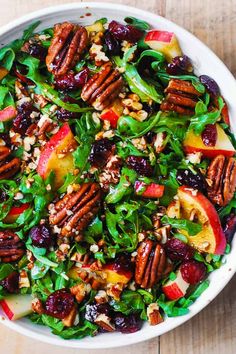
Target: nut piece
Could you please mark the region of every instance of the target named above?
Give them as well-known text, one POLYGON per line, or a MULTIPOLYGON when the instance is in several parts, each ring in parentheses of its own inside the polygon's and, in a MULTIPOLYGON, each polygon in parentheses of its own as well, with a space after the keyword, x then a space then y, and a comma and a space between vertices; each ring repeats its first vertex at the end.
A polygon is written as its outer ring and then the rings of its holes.
POLYGON ((18 171, 20 168, 20 163, 21 165, 20 159, 16 157, 14 158, 12 158, 10 157, 11 151, 8 147, 4 146, 0 146, 0 180, 3 179, 9 179, 15 175, 18 171))
POLYGON ((190 115, 194 115, 194 109, 198 100, 201 95, 194 87, 190 82, 177 79, 171 79, 165 91, 167 95, 165 99, 162 103, 160 107, 162 111, 174 111, 180 114, 190 115))
POLYGON ((164 277, 170 272, 172 267, 167 258, 165 252, 163 248, 160 244, 154 242, 149 239, 145 239, 140 245, 137 251, 138 253, 136 259, 135 278, 135 282, 143 288, 152 288, 160 279, 164 277))
POLYGON ((115 331, 115 327, 111 324, 111 321, 109 317, 104 314, 99 314, 95 320, 94 321, 97 325, 106 331, 110 332, 115 331))
POLYGON ((86 29, 84 27, 67 22, 59 24, 54 25, 54 35, 50 46, 48 50, 48 54, 46 58, 46 64, 49 72, 51 72, 57 76, 66 74, 71 68, 73 68, 80 58, 83 52, 86 47, 88 41, 88 37, 86 29))
POLYGON ((77 314, 76 306, 74 306, 70 312, 66 317, 62 319, 62 321, 64 325, 64 326, 68 327, 72 327, 75 323, 77 314))
POLYGON ((223 155, 217 155, 211 162, 208 168, 207 173, 207 181, 208 185, 207 190, 209 199, 214 203, 220 206, 225 206, 230 202, 233 197, 236 187, 236 160, 232 157, 227 158, 223 155))
POLYGON ((96 110, 100 111, 104 109, 112 103, 119 94, 123 86, 123 80, 118 70, 112 68, 112 64, 109 62, 101 66, 101 70, 90 78, 88 82, 84 86, 82 90, 81 97, 84 101, 86 101, 93 106, 96 110))
POLYGON ((147 308, 147 313, 148 321, 150 325, 156 325, 164 321, 160 313, 158 304, 156 303, 151 303, 147 308))
POLYGON ((9 230, 5 230, 0 232, 0 261, 4 263, 12 262, 21 259, 25 251, 24 250, 24 245, 21 241, 18 235, 13 232, 9 230))
POLYGON ((97 213, 99 209, 101 196, 101 191, 99 185, 96 183, 84 183, 78 190, 66 195, 61 199, 55 203, 54 208, 50 210, 51 214, 49 218, 50 225, 56 225, 60 231, 60 236, 75 236, 79 234, 91 221, 97 213))

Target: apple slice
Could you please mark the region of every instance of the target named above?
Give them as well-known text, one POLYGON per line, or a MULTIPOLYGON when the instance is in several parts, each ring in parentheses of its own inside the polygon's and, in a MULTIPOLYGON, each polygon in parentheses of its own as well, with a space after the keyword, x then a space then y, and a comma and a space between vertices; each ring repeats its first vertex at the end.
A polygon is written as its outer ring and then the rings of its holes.
POLYGON ((30 207, 30 203, 25 203, 18 206, 12 206, 12 207, 7 215, 4 220, 5 223, 14 223, 19 216, 26 210, 30 207))
POLYGON ((216 254, 223 254, 225 250, 226 245, 226 241, 224 233, 222 229, 219 217, 212 203, 200 192, 186 186, 180 186, 177 194, 179 199, 181 210, 181 218, 188 219, 188 221, 193 210, 195 211, 195 216, 202 226, 202 230, 197 234, 193 236, 189 236, 186 231, 182 230, 181 231, 188 239, 191 246, 192 246, 201 252, 216 254))
POLYGON ((166 297, 170 300, 177 300, 181 298, 185 295, 190 284, 183 279, 182 275, 180 270, 178 270, 176 274, 176 279, 174 280, 170 280, 165 284, 162 287, 162 289, 166 297))
POLYGON ((60 187, 64 183, 64 179, 67 173, 71 172, 72 173, 74 169, 74 165, 72 153, 75 149, 77 147, 77 143, 71 130, 67 122, 59 130, 56 134, 52 136, 45 146, 41 153, 37 167, 37 171, 42 178, 46 179, 51 171, 55 171, 55 188, 60 187))
POLYGON ((161 185, 154 183, 147 184, 145 183, 140 181, 136 181, 134 186, 136 194, 141 196, 145 198, 151 198, 155 199, 160 198, 163 196, 165 187, 163 186, 165 185, 161 185))
POLYGON ((226 156, 233 156, 236 152, 229 138, 219 124, 216 124, 217 134, 217 138, 216 145, 214 146, 207 146, 203 143, 201 135, 195 135, 193 131, 192 130, 188 132, 187 133, 183 142, 183 147, 185 152, 188 153, 201 152, 203 156, 208 158, 212 158, 220 154, 222 154, 226 156))
POLYGON ((17 116, 17 112, 16 108, 12 106, 7 106, 9 107, 5 107, 4 109, 0 111, 0 121, 2 122, 9 121, 16 117, 17 116))
POLYGON ((11 320, 16 320, 25 316, 31 313, 32 311, 31 304, 32 306, 32 296, 28 294, 21 295, 19 294, 15 295, 14 293, 14 295, 10 295, 8 296, 4 299, 0 301, 0 304, 4 312, 10 321, 11 320))
POLYGON ((2 80, 9 72, 5 67, 1 66, 0 67, 0 80, 2 80))
POLYGON ((113 104, 109 107, 103 110, 100 116, 100 117, 102 120, 106 120, 110 122, 112 128, 116 128, 117 127, 117 123, 119 118, 122 114, 124 109, 119 99, 116 99, 113 104))
POLYGON ((173 32, 164 31, 156 30, 150 30, 146 35, 144 39, 144 42, 151 48, 160 52, 164 54, 167 60, 167 61, 171 62, 172 59, 177 56, 181 56, 182 52, 178 41, 177 38, 173 32))

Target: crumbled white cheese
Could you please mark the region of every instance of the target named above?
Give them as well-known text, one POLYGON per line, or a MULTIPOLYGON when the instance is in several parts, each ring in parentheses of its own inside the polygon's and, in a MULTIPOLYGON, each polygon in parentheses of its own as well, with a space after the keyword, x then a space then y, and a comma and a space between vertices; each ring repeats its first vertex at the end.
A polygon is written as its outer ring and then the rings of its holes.
POLYGON ((99 249, 98 245, 94 244, 90 246, 90 251, 94 253, 98 252, 99 250, 99 249))

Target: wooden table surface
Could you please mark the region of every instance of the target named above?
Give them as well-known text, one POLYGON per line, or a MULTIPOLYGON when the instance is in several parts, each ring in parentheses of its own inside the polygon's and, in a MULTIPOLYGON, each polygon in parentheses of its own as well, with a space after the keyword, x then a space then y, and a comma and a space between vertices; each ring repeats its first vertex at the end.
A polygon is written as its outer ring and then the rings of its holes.
MULTIPOLYGON (((180 327, 158 338, 139 344, 123 348, 127 354, 188 354, 236 354, 236 286, 234 278, 216 299, 205 309, 191 320, 180 327)), ((150 0, 146 1, 140 0, 116 0, 116 2, 141 8, 163 16, 177 23, 193 33, 204 42, 223 60, 234 75, 236 75, 236 0, 150 0)), ((65 349, 34 341, 12 331, 1 325, 0 330, 0 354, 42 354, 50 351, 50 354, 59 354, 63 353, 72 354, 79 352, 75 349, 65 349)), ((47 6, 68 3, 77 1, 67 0, 0 0, 0 26, 27 13, 47 6)), ((106 350, 97 350, 96 354, 119 354, 121 349, 108 349, 106 350)), ((78 350, 81 354, 94 352, 89 350, 78 350)))

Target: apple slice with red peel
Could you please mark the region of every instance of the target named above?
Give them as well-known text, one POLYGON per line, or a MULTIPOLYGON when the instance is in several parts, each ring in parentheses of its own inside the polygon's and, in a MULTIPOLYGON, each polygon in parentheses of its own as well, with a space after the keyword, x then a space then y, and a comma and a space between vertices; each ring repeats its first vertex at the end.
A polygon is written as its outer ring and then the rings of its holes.
POLYGON ((16 117, 17 116, 17 112, 16 108, 12 106, 7 106, 9 107, 5 107, 4 109, 0 111, 0 121, 2 122, 9 121, 16 117))
POLYGON ((183 230, 180 231, 188 238, 190 245, 199 251, 208 253, 217 254, 224 254, 225 249, 226 245, 226 239, 223 231, 221 225, 219 217, 212 203, 200 192, 186 186, 180 186, 177 194, 179 199, 181 210, 181 218, 189 220, 193 209, 195 213, 195 217, 202 226, 202 230, 194 236, 189 236, 187 232, 183 230))
POLYGON ((234 155, 236 151, 235 150, 229 138, 219 124, 216 124, 217 134, 217 138, 215 146, 206 146, 203 142, 201 135, 196 135, 192 130, 188 131, 183 142, 183 146, 184 150, 187 154, 191 153, 200 152, 202 153, 203 157, 212 158, 220 154, 222 154, 229 157, 234 155))
POLYGON ((72 173, 74 169, 74 165, 72 153, 75 149, 77 147, 77 143, 71 130, 67 122, 59 130, 56 134, 52 136, 43 149, 40 156, 37 168, 37 171, 42 178, 46 179, 52 170, 55 174, 55 188, 59 187, 64 183, 64 179, 67 173, 72 173))
POLYGON ((100 117, 102 120, 106 120, 110 122, 112 128, 116 128, 117 127, 117 123, 119 118, 122 114, 124 109, 119 99, 118 99, 114 101, 114 102, 111 106, 103 110, 100 116, 100 117))
POLYGON ((177 300, 185 296, 185 295, 190 284, 183 279, 182 275, 180 270, 178 270, 176 274, 176 279, 174 280, 170 280, 165 284, 162 287, 163 292, 168 299, 171 300, 177 300))
POLYGON ((177 38, 173 32, 164 31, 156 30, 150 30, 146 35, 144 39, 144 41, 150 48, 158 51, 164 54, 167 60, 167 61, 171 62, 174 57, 183 55, 178 41, 177 38))
POLYGON ((12 206, 12 207, 7 215, 4 219, 4 222, 7 223, 14 223, 19 216, 26 210, 30 207, 30 203, 24 203, 19 206, 12 206))
POLYGON ((16 294, 18 295, 13 294, 15 295, 10 295, 8 296, 4 299, 0 301, 0 304, 4 312, 10 321, 11 320, 16 320, 25 316, 31 313, 32 311, 31 304, 32 306, 32 296, 28 294, 16 294))
POLYGON ((154 183, 147 184, 141 181, 136 181, 134 186, 136 194, 141 196, 145 198, 150 198, 155 199, 160 198, 163 196, 165 187, 163 186, 165 185, 161 185, 154 183))

